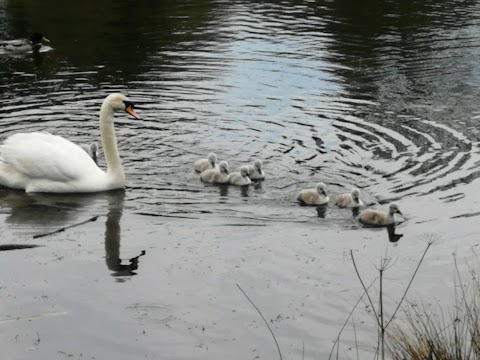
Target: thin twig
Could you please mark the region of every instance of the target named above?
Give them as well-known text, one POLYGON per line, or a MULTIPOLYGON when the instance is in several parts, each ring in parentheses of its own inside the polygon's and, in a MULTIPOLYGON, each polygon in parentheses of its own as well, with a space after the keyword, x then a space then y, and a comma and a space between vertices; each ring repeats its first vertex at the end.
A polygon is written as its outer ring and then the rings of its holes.
MULTIPOLYGON (((329 360, 330 360, 336 345, 340 338, 342 332, 349 321, 350 318, 360 302, 361 302, 363 298, 366 293, 365 289, 364 292, 360 297, 350 312, 341 329, 333 345, 329 356, 329 360)), ((374 279, 367 288, 367 291, 373 285, 376 280, 377 279, 374 279)))
POLYGON ((339 360, 339 353, 340 345, 340 341, 338 341, 337 344, 336 360, 339 360))
POLYGON ((42 246, 44 245, 26 244, 1 244, 0 247, 0 251, 6 251, 24 249, 28 249, 42 246))
POLYGON ((71 228, 75 227, 91 222, 95 221, 98 219, 99 215, 97 215, 93 217, 84 221, 67 226, 64 227, 53 231, 51 232, 41 234, 33 235, 33 239, 35 239, 51 235, 59 233, 71 228))
POLYGON ((397 306, 390 319, 387 323, 384 328, 386 329, 393 320, 394 319, 396 314, 400 308, 413 281, 419 269, 420 265, 421 265, 426 254, 429 248, 432 244, 430 241, 427 245, 417 266, 403 295, 397 306))
POLYGON ((462 295, 465 306, 467 310, 469 321, 471 321, 473 324, 473 317, 469 306, 468 305, 466 298, 466 296, 462 281, 459 270, 456 257, 454 253, 453 258, 454 256, 454 262, 455 268, 459 282, 460 288, 462 292, 462 295))
POLYGON ((381 344, 381 359, 384 360, 385 358, 385 331, 384 322, 383 301, 383 274, 384 268, 379 269, 380 274, 379 278, 380 284, 379 303, 380 319, 380 324, 381 344))
POLYGON ((354 333, 355 342, 356 352, 356 359, 359 360, 359 351, 357 337, 356 329, 355 324, 354 318, 352 318, 352 322, 354 333))
POLYGON ((380 326, 380 325, 377 313, 374 306, 370 296, 359 273, 358 269, 356 265, 352 250, 350 250, 350 253, 351 257, 356 273, 365 292, 369 301, 373 312, 378 325, 380 326))
POLYGON ((269 330, 273 338, 277 348, 279 354, 280 360, 282 360, 282 354, 279 345, 275 336, 273 332, 265 318, 261 312, 258 308, 243 290, 240 286, 241 285, 236 284, 236 285, 243 294, 256 310, 262 318, 264 322, 269 330))

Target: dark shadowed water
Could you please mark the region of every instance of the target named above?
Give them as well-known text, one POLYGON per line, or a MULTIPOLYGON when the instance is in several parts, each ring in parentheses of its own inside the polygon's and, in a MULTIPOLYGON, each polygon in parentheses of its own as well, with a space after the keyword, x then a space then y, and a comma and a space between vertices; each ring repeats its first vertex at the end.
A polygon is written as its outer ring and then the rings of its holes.
MULTIPOLYGON (((0 0, 0 40, 24 37, 37 30, 52 41, 40 54, 12 55, 0 51, 0 139, 19 131, 48 131, 80 143, 99 141, 98 115, 101 102, 110 92, 123 92, 135 103, 140 122, 121 114, 116 117, 117 139, 127 177, 126 191, 81 196, 36 194, 0 189, 0 244, 41 245, 35 248, 0 252, 0 343, 4 359, 276 359, 278 354, 267 328, 235 284, 239 284, 262 311, 276 335, 285 359, 327 359, 334 339, 362 291, 349 257, 351 248, 367 284, 374 280, 381 255, 396 259, 387 279, 387 307, 393 310, 430 237, 436 238, 415 281, 410 294, 427 302, 450 301, 454 295, 452 251, 465 259, 479 243, 480 83, 480 5, 475 1, 206 1, 110 1, 85 2, 0 0), (337 209, 332 203, 325 208, 300 207, 295 200, 298 190, 324 181, 331 198, 358 186, 366 203, 385 209, 392 200, 398 203, 406 221, 395 230, 404 236, 395 244, 389 243, 387 230, 361 228, 350 210, 337 209), (268 178, 245 189, 204 185, 193 170, 193 162, 213 151, 233 168, 261 158, 268 178)), ((351 324, 347 326, 338 358, 355 358, 356 346, 365 358, 372 358, 376 341, 375 323, 363 303, 356 316, 357 346, 351 324)), ((100 167, 106 166, 101 152, 100 167)))

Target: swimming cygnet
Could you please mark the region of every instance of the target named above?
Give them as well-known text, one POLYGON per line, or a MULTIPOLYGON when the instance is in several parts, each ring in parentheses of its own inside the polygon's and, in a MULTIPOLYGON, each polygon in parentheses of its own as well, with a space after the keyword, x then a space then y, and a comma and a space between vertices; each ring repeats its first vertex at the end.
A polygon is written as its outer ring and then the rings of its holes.
POLYGON ((347 193, 338 195, 336 199, 336 205, 343 208, 350 207, 348 208, 359 207, 363 205, 363 203, 359 197, 360 193, 360 192, 357 188, 353 188, 351 192, 352 193, 347 193))
POLYGON ((219 169, 208 169, 202 172, 200 176, 201 180, 205 182, 212 183, 224 184, 229 182, 229 178, 228 163, 225 161, 221 161, 219 164, 219 169))
POLYGON ((209 153, 208 157, 206 160, 205 158, 197 160, 194 164, 195 171, 200 172, 200 173, 208 169, 217 169, 219 168, 217 162, 216 164, 217 158, 217 157, 215 153, 209 153))
POLYGON ((98 144, 97 142, 93 142, 90 144, 80 144, 79 146, 93 159, 96 164, 98 164, 98 144))
POLYGON ((248 174, 250 179, 253 180, 261 180, 265 179, 265 173, 262 169, 263 164, 261 160, 255 160, 253 164, 254 165, 248 165, 247 164, 249 173, 248 174))
POLYGON ((234 185, 241 186, 247 185, 251 183, 251 181, 248 175, 248 166, 245 165, 240 167, 240 172, 235 172, 231 174, 229 180, 230 184, 234 185))
POLYGON ((389 207, 388 213, 378 210, 372 209, 368 209, 361 212, 357 219, 362 223, 366 225, 386 226, 395 223, 395 218, 394 214, 397 213, 403 215, 399 209, 397 203, 391 203, 389 207))
POLYGON ((329 202, 329 198, 326 193, 326 187, 324 183, 321 182, 316 185, 316 188, 312 189, 305 189, 300 192, 297 198, 298 201, 305 205, 321 205, 325 204, 329 202))

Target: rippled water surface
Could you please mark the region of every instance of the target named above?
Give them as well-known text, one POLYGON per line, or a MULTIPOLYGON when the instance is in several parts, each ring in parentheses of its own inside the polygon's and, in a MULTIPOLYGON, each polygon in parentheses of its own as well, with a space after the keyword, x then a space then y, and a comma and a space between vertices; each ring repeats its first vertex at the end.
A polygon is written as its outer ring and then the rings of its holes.
MULTIPOLYGON (((108 93, 121 91, 135 103, 140 122, 121 114, 116 116, 117 139, 127 178, 126 192, 85 195, 27 194, 0 188, 1 244, 41 245, 31 249, 0 252, 0 342, 9 359, 114 358, 185 359, 276 358, 276 350, 267 328, 235 284, 240 284, 268 319, 286 358, 326 359, 338 332, 362 291, 350 261, 351 248, 367 281, 376 277, 375 265, 385 253, 397 259, 389 277, 388 306, 393 307, 405 287, 430 235, 436 238, 410 293, 428 302, 453 297, 452 251, 466 257, 478 242, 479 186, 480 5, 475 1, 332 1, 164 1, 133 3, 126 1, 73 2, 0 1, 0 28, 3 40, 24 37, 38 30, 52 41, 40 54, 12 55, 0 52, 0 139, 19 131, 49 131, 80 143, 99 141, 98 116, 101 103, 108 93), (331 198, 356 186, 367 204, 385 209, 392 200, 398 202, 406 221, 395 230, 404 235, 398 243, 389 244, 386 230, 359 227, 350 210, 338 209, 332 203, 325 208, 300 207, 295 200, 297 192, 323 180, 331 198), (268 178, 245 189, 204 185, 193 170, 193 162, 213 151, 232 168, 261 158, 268 178)), ((358 311, 357 333, 360 351, 371 357, 376 343, 375 323, 364 307, 358 311)), ((347 332, 338 358, 355 358, 354 334, 347 332)), ((106 166, 101 152, 100 167, 106 166)))

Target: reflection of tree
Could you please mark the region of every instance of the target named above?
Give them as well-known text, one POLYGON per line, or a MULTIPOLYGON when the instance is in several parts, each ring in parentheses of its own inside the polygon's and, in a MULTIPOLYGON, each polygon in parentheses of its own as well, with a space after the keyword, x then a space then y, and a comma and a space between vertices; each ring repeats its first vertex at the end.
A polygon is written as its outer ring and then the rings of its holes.
MULTIPOLYGON (((392 76, 398 76, 397 72, 406 75, 412 82, 419 76, 418 65, 415 60, 419 55, 422 62, 431 60, 438 61, 438 57, 432 56, 434 41, 422 41, 441 31, 464 27, 470 15, 473 20, 477 12, 468 10, 476 6, 476 1, 470 0, 461 2, 443 1, 382 1, 378 0, 356 1, 349 1, 331 1, 325 3, 325 7, 316 7, 316 14, 321 18, 326 18, 324 26, 326 32, 332 35, 335 40, 327 44, 331 62, 343 65, 335 71, 348 78, 347 87, 349 83, 353 88, 361 87, 366 95, 378 89, 375 81, 378 74, 384 74, 380 77, 390 83, 393 79, 387 75, 390 71, 392 76)), ((397 86, 406 85, 402 83, 397 86)))
POLYGON ((109 193, 109 208, 105 225, 105 241, 106 263, 109 270, 113 271, 112 276, 124 276, 135 275, 134 270, 138 270, 138 264, 139 258, 145 254, 144 250, 139 255, 128 260, 129 264, 122 264, 122 261, 120 257, 120 249, 121 233, 120 220, 122 216, 125 193, 124 189, 109 193))
POLYGON ((6 3, 6 19, 0 19, 8 22, 9 33, 11 37, 24 37, 35 30, 44 34, 51 40, 57 56, 78 68, 91 70, 92 66, 106 65, 101 74, 106 76, 115 75, 115 78, 135 76, 143 72, 142 63, 147 56, 173 44, 188 42, 191 49, 199 33, 196 29, 211 20, 211 0, 197 0, 193 6, 180 6, 172 1, 147 1, 135 2, 106 0, 69 2, 54 0, 46 2, 30 0, 13 0, 6 3))

